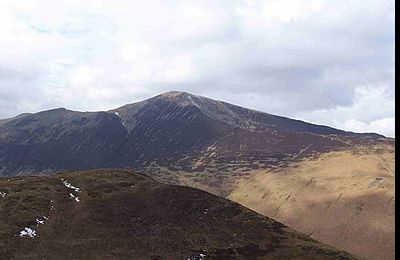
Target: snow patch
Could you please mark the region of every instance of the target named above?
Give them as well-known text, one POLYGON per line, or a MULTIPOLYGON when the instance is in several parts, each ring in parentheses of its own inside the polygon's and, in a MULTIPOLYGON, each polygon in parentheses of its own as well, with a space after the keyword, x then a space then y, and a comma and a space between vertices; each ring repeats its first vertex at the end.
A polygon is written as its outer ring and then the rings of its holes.
POLYGON ((205 259, 206 255, 205 253, 200 253, 196 255, 194 255, 192 256, 187 259, 188 260, 200 260, 205 259))
POLYGON ((69 193, 70 197, 74 198, 76 202, 77 202, 81 201, 78 199, 80 198, 71 193, 69 193))
MULTIPOLYGON (((21 232, 20 230, 19 236, 22 237, 26 237, 33 238, 37 236, 37 234, 36 230, 30 227, 25 227, 21 232)), ((45 216, 41 217, 39 217, 35 219, 36 223, 36 226, 43 225, 49 218, 45 216)))
POLYGON ((60 179, 63 181, 64 185, 64 186, 77 192, 80 192, 80 189, 79 188, 74 186, 70 183, 64 180, 65 179, 60 179))
MULTIPOLYGON (((66 187, 76 192, 80 192, 80 188, 73 186, 73 185, 62 178, 61 180, 63 181, 65 187, 66 187)), ((74 195, 73 193, 69 193, 69 196, 72 198, 77 202, 81 201, 80 200, 79 197, 74 195)), ((53 205, 51 205, 51 210, 53 209, 53 205)))
POLYGON ((0 197, 4 198, 7 194, 6 192, 0 192, 0 197))
POLYGON ((194 101, 190 95, 188 97, 192 104, 199 108, 201 108, 199 104, 194 101))
POLYGON ((37 234, 35 230, 31 228, 27 227, 25 227, 24 230, 20 231, 20 235, 18 236, 22 237, 26 237, 35 238, 33 237, 37 236, 37 234))
POLYGON ((125 126, 125 124, 122 119, 119 113, 117 112, 113 113, 118 116, 123 126, 125 126))

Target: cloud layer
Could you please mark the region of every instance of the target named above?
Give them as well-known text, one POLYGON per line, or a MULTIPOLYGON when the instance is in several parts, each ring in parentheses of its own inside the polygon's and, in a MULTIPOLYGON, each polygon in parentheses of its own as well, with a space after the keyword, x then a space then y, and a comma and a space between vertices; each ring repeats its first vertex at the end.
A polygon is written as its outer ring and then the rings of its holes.
POLYGON ((377 132, 394 137, 394 0, 333 0, 279 0, 257 1, 246 0, 206 1, 146 1, 99 0, 33 1, 0 1, 0 118, 57 107, 65 107, 78 110, 103 110, 112 108, 170 90, 182 90, 219 99, 264 111, 360 132, 377 132))

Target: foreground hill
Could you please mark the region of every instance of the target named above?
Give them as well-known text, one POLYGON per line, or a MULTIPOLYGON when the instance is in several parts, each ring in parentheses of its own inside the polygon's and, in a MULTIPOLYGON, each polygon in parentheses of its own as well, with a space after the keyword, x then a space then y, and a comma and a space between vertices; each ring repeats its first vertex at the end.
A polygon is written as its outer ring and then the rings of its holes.
POLYGON ((283 225, 278 222, 247 209, 235 203, 193 188, 161 184, 156 182, 145 176, 122 170, 94 170, 87 172, 57 174, 51 177, 26 177, 0 178, 0 255, 5 259, 356 259, 350 255, 322 244, 283 225))

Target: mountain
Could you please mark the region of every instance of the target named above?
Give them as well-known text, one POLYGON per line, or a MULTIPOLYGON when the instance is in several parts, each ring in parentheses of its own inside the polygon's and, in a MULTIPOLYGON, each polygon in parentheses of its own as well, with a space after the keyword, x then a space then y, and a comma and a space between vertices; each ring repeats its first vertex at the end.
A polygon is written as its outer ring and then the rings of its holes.
POLYGON ((168 92, 138 103, 131 104, 106 112, 81 112, 71 111, 61 108, 33 114, 25 114, 12 119, 0 121, 0 174, 5 176, 64 170, 80 170, 107 167, 128 167, 141 168, 154 164, 190 171, 196 171, 212 165, 217 169, 240 166, 251 168, 255 160, 267 167, 300 158, 315 153, 348 147, 354 144, 383 139, 379 134, 357 134, 246 109, 226 103, 182 92, 168 92))
POLYGON ((316 239, 368 259, 394 259, 394 211, 395 207, 394 184, 394 139, 371 133, 359 134, 304 122, 244 108, 223 102, 183 92, 173 91, 108 111, 96 112, 80 112, 63 109, 56 109, 33 114, 24 114, 12 119, 0 120, 0 176, 52 174, 58 171, 104 168, 126 168, 148 175, 160 182, 195 187, 232 200, 283 223, 316 239))
POLYGON ((57 174, 50 177, 26 177, 0 178, 0 255, 5 259, 201 259, 357 259, 351 255, 320 243, 281 224, 230 201, 193 188, 161 184, 143 175, 128 171, 108 169, 57 174))

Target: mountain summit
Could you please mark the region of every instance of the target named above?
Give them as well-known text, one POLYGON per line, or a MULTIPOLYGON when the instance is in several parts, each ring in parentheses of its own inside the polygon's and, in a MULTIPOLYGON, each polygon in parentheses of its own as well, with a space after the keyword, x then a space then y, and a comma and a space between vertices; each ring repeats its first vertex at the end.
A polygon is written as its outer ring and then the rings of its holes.
POLYGON ((330 127, 317 125, 244 108, 227 103, 183 92, 173 91, 164 93, 143 101, 123 106, 113 110, 101 112, 80 112, 67 110, 62 108, 18 116, 14 118, 0 121, 0 175, 11 175, 49 173, 61 170, 80 170, 103 167, 132 167, 139 169, 154 164, 167 167, 180 168, 190 171, 200 169, 208 165, 224 166, 249 165, 255 160, 266 166, 271 166, 307 155, 350 146, 356 143, 384 140, 384 137, 376 134, 357 134, 336 129, 330 127))

